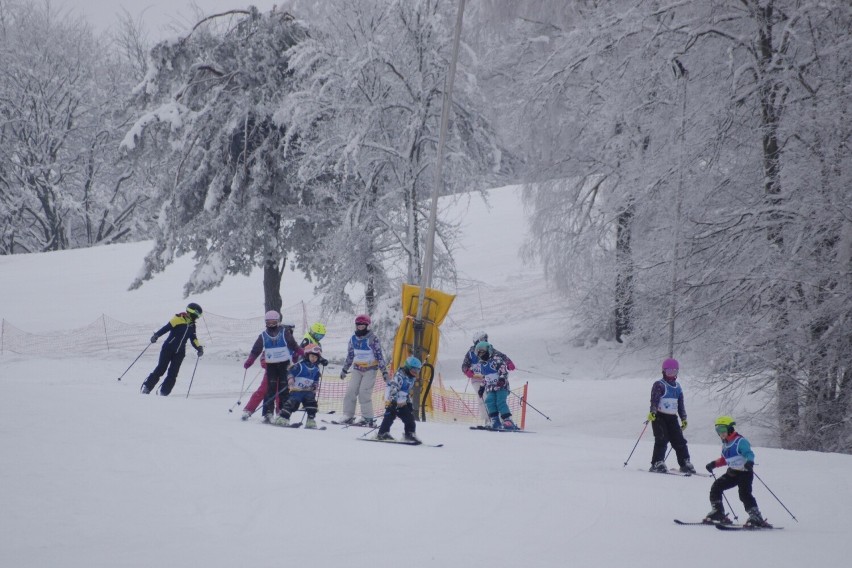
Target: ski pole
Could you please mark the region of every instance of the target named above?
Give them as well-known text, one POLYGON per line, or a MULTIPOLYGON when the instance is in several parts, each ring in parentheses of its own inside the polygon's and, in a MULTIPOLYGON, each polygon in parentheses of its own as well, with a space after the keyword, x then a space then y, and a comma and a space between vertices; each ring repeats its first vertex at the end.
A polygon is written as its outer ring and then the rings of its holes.
POLYGON ((772 495, 782 506, 791 516, 797 523, 798 520, 793 514, 775 494, 765 483, 758 475, 755 471, 754 475, 764 486, 772 495))
POLYGON ((628 456, 628 457, 624 463, 625 468, 631 458, 638 444, 647 428, 647 426, 649 422, 647 419, 644 423, 644 426, 633 448, 628 456))
MULTIPOLYGON (((387 408, 385 412, 382 417, 382 421, 377 423, 379 424, 361 436, 359 437, 365 437, 374 431, 380 428, 381 424, 386 416, 390 413, 390 408, 387 408)), ((349 426, 348 424, 347 427, 349 426)))
POLYGON ((516 396, 521 399, 521 401, 531 408, 544 417, 549 421, 551 421, 551 419, 536 408, 520 395, 517 394, 510 390, 509 392, 510 392, 516 396))
POLYGON ((148 344, 124 372, 121 376, 119 376, 117 380, 121 381, 122 378, 139 359, 152 344, 152 343, 149 342, 148 344))
MULTIPOLYGON (((724 492, 722 492, 722 496, 728 508, 731 512, 733 515, 735 520, 739 520, 737 515, 735 511, 731 505, 724 492)), ((714 480, 718 480, 717 479, 715 475, 712 471, 710 473, 714 480)))
POLYGON ((188 398, 194 378, 195 373, 196 373, 198 362, 200 358, 201 357, 196 357, 196 361, 191 378, 186 396, 185 398, 188 398))
MULTIPOLYGON (((229 409, 229 413, 233 412, 233 408, 236 406, 241 405, 241 399, 245 394, 251 387, 258 376, 261 376, 259 371, 250 382, 248 386, 243 390, 242 390, 238 399, 229 409)), ((243 383, 245 380, 245 373, 244 375, 243 383)), ((247 369, 246 372, 247 374, 247 369)))
POLYGON ((450 387, 450 389, 456 396, 469 413, 475 417, 478 417, 478 415, 472 411, 460 396, 453 388, 454 387, 450 387))

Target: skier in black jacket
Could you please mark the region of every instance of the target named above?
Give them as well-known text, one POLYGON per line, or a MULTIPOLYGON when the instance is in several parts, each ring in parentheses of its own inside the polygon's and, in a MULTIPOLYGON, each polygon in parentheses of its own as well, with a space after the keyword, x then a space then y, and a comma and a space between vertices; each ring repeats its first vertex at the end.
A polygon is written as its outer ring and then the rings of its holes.
POLYGON ((155 344, 159 337, 169 332, 169 336, 162 346, 157 366, 146 379, 141 388, 141 394, 149 394, 157 384, 164 373, 166 373, 166 377, 157 394, 164 396, 169 395, 175 384, 180 367, 185 356, 185 346, 188 339, 200 358, 203 354, 204 350, 196 336, 196 329, 195 322, 202 314, 202 307, 196 303, 189 303, 185 312, 178 313, 165 325, 153 334, 150 341, 155 344))

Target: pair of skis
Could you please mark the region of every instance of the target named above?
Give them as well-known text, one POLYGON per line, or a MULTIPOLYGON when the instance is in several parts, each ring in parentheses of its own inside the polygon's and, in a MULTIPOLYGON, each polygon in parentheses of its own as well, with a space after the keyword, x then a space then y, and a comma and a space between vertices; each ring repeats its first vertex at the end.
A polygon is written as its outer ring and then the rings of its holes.
MULTIPOLYGON (((286 425, 279 425, 272 422, 268 422, 268 424, 279 427, 284 428, 298 428, 303 426, 303 423, 299 422, 286 425)), ((312 428, 305 428, 305 430, 326 430, 327 428, 325 425, 320 427, 312 428)))
POLYGON ((679 525, 689 526, 694 525, 698 525, 713 526, 722 531, 746 531, 777 530, 783 529, 783 527, 772 526, 766 527, 746 525, 730 524, 725 524, 701 521, 697 522, 688 522, 674 519, 674 522, 679 525))
POLYGON ((428 444, 421 442, 417 442, 405 440, 387 440, 375 438, 373 437, 369 438, 363 437, 359 437, 358 440, 373 442, 387 443, 392 444, 398 444, 412 446, 420 446, 433 447, 437 448, 439 447, 443 447, 443 444, 428 444))
POLYGON ((484 426, 480 425, 478 426, 470 426, 470 430, 477 430, 497 432, 518 433, 535 433, 529 431, 518 429, 513 429, 495 428, 488 426, 484 426))

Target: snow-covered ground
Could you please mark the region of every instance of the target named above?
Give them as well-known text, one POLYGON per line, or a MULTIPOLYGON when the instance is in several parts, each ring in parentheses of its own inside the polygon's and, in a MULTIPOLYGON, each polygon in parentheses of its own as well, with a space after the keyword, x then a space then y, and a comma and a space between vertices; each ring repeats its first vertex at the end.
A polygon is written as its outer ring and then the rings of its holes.
MULTIPOLYGON (((365 431, 334 426, 322 432, 272 428, 231 414, 244 374, 233 353, 248 351, 253 335, 242 345, 219 345, 199 327, 209 353, 199 361, 190 397, 185 396, 195 360, 190 354, 171 397, 141 396, 137 389, 154 362, 151 352, 118 381, 139 350, 84 357, 51 351, 51 331, 80 328, 104 314, 126 322, 150 324, 152 332, 186 304, 181 288, 192 266, 186 258, 137 291, 126 291, 151 243, 0 258, 0 317, 18 328, 40 334, 44 356, 25 356, 4 352, 0 358, 0 378, 5 408, 0 414, 0 566, 37 568, 301 566, 363 568, 390 567, 655 567, 666 564, 699 568, 728 564, 753 567, 847 566, 852 549, 852 456, 768 449, 765 434, 743 418, 738 427, 756 445, 757 473, 797 517, 797 523, 758 480, 754 492, 765 515, 785 530, 756 533, 724 533, 709 527, 678 527, 672 519, 698 520, 708 509, 709 478, 647 474, 653 437, 646 431, 627 466, 623 466, 643 426, 651 386, 664 353, 633 352, 618 343, 575 347, 570 317, 543 280, 541 267, 525 264, 517 254, 525 226, 517 187, 490 191, 489 210, 478 196, 459 200, 452 209, 459 216, 467 207, 477 208, 457 255, 461 277, 457 299, 443 328, 439 369, 446 384, 466 389, 457 367, 474 330, 482 328, 519 365, 511 381, 530 383, 529 401, 550 419, 530 410, 526 434, 475 432, 462 425, 418 423, 418 433, 425 442, 445 444, 441 449, 356 442, 365 431)), ((682 358, 692 460, 699 468, 720 453, 712 425, 715 415, 741 410, 724 406, 691 384, 701 368, 687 356, 682 358)), ((263 312, 261 274, 231 279, 219 289, 193 297, 210 313, 236 318, 256 317, 263 312)), ((293 271, 283 282, 284 304, 318 305, 310 286, 293 271)), ((735 491, 727 495, 741 521, 745 517, 735 491)), ((337 325, 328 336, 338 335, 340 345, 352 329, 337 325)))

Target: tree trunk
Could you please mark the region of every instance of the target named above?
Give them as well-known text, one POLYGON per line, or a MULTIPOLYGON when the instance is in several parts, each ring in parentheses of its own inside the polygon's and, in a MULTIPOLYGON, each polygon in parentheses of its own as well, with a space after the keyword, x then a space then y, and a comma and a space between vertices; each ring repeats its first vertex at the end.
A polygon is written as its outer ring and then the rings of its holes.
POLYGON ((263 280, 265 303, 265 311, 274 310, 280 313, 283 303, 280 290, 281 281, 284 269, 286 265, 286 257, 281 261, 280 268, 276 260, 267 260, 264 265, 264 276, 263 280))
POLYGON ((630 333, 633 328, 632 314, 633 306, 633 274, 634 268, 632 260, 631 240, 632 234, 632 225, 635 209, 631 201, 627 208, 619 214, 617 222, 616 258, 617 272, 616 289, 615 330, 615 337, 617 342, 622 343, 622 336, 630 333))

